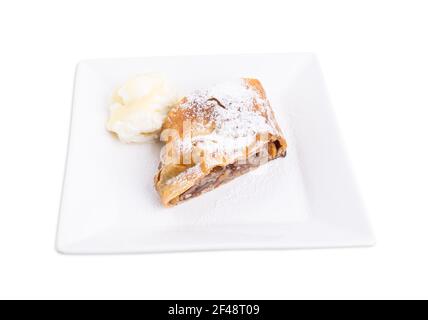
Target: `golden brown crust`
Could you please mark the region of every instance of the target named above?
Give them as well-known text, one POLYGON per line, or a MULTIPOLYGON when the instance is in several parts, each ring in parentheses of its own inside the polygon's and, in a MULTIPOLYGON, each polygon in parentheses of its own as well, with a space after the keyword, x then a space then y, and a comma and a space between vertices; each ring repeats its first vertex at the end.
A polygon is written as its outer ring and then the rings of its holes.
POLYGON ((166 142, 158 172, 155 177, 155 185, 164 206, 172 206, 181 201, 180 195, 187 191, 209 174, 215 168, 224 167, 249 158, 266 148, 268 155, 267 160, 272 160, 278 157, 285 156, 287 146, 286 141, 274 115, 263 88, 258 79, 241 79, 241 87, 232 85, 226 87, 183 98, 179 104, 170 111, 163 125, 161 137, 166 142), (230 145, 234 148, 234 152, 229 152, 230 145), (213 150, 213 145, 221 147, 213 150), (222 94, 223 90, 228 93, 222 94))

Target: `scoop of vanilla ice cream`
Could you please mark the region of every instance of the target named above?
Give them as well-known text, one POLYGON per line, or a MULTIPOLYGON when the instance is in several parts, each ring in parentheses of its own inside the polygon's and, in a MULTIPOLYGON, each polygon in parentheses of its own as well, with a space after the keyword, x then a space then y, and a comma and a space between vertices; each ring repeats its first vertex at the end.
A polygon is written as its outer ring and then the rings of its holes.
POLYGON ((112 103, 110 107, 110 116, 107 123, 107 129, 112 132, 116 133, 118 137, 122 142, 130 143, 137 142, 135 143, 147 142, 158 138, 159 133, 163 123, 170 109, 179 99, 177 92, 165 78, 159 74, 141 74, 130 79, 115 91, 112 98, 112 103))

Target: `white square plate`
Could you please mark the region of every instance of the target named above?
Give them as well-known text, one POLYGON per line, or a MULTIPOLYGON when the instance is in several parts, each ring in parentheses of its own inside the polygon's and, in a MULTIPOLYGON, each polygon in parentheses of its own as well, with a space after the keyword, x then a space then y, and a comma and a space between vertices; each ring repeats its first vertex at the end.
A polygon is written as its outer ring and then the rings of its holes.
POLYGON ((343 149, 316 57, 311 54, 268 54, 258 55, 157 57, 136 59, 85 61, 79 64, 76 73, 71 130, 57 239, 58 252, 73 254, 104 253, 132 253, 203 250, 304 248, 370 246, 374 240, 343 149), (108 113, 107 105, 113 89, 133 75, 147 72, 162 72, 185 92, 238 77, 254 77, 260 79, 266 90, 279 123, 285 133, 289 146, 286 158, 276 160, 209 193, 170 209, 163 208, 152 185, 159 159, 160 144, 132 145, 121 144, 106 131, 105 124, 108 113))

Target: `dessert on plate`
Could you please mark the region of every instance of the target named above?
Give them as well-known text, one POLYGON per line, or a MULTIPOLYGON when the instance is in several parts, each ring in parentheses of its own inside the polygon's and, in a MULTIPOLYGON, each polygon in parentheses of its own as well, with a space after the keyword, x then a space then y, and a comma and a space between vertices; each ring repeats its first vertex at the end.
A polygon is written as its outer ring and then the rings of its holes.
POLYGON ((107 129, 118 137, 123 143, 144 143, 158 140, 161 127, 168 112, 173 105, 178 102, 179 98, 177 91, 171 83, 168 82, 162 74, 152 73, 146 73, 132 77, 114 91, 110 108, 110 113, 107 125, 107 129))
POLYGON ((159 194, 164 206, 169 207, 198 196, 242 175, 270 161, 286 155, 287 144, 283 134, 276 120, 262 84, 257 79, 243 78, 217 85, 209 89, 196 91, 180 100, 181 101, 171 108, 162 127, 161 138, 165 143, 161 153, 161 159, 158 171, 155 177, 155 187, 159 194))

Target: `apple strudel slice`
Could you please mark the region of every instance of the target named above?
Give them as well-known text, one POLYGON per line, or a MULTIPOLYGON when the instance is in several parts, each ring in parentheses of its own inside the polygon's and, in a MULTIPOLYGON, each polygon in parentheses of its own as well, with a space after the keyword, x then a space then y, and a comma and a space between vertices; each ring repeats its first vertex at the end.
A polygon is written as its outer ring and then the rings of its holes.
POLYGON ((283 134, 278 124, 261 83, 256 79, 245 78, 224 83, 205 90, 195 92, 184 98, 174 107, 170 111, 163 125, 161 139, 166 143, 161 152, 161 160, 158 171, 155 177, 155 187, 159 194, 163 205, 168 207, 198 196, 254 169, 267 162, 286 155, 287 144, 283 134))

